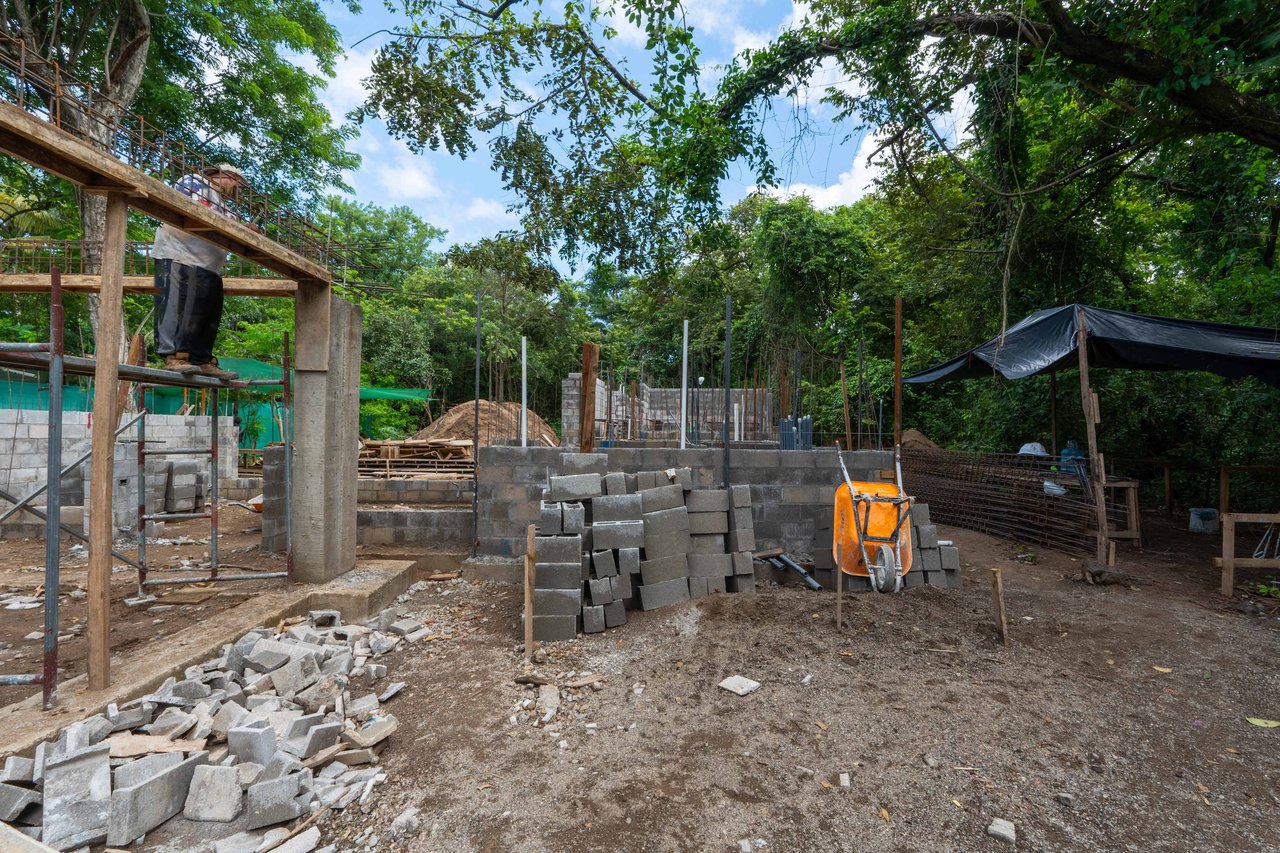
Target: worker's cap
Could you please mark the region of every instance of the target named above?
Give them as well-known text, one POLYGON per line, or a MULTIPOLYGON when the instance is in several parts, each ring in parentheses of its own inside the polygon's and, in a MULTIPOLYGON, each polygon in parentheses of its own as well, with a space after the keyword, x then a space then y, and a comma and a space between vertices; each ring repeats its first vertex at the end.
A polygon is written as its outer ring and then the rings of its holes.
POLYGON ((217 165, 209 167, 204 170, 204 174, 208 177, 219 174, 223 174, 231 176, 237 179, 244 185, 248 186, 248 180, 245 174, 238 168, 228 163, 222 163, 217 165))

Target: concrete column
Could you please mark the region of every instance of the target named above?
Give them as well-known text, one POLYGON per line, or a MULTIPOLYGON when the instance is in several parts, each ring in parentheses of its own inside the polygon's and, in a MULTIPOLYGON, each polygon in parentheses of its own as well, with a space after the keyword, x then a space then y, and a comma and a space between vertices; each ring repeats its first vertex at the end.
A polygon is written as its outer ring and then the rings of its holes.
POLYGON ((362 310, 330 293, 304 298, 301 292, 295 303, 295 332, 300 353, 308 337, 327 337, 327 359, 299 360, 294 393, 294 454, 291 516, 292 520, 296 580, 309 583, 323 582, 355 567, 355 546, 359 380, 362 310), (328 369, 306 369, 308 364, 326 365, 328 369))

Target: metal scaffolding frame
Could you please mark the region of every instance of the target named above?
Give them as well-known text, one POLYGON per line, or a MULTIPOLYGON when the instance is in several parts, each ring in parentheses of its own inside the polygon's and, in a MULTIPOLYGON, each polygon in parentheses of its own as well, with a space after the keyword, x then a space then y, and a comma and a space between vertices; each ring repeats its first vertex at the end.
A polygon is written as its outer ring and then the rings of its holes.
MULTIPOLYGON (((227 381, 133 365, 118 365, 118 379, 136 382, 139 412, 114 431, 115 439, 137 426, 138 502, 137 559, 132 559, 111 548, 110 555, 138 570, 140 596, 149 585, 285 578, 292 584, 294 566, 291 506, 293 425, 290 339, 286 332, 284 339, 282 379, 227 381), (286 571, 231 575, 219 574, 217 547, 218 523, 218 391, 280 385, 283 397, 285 503, 286 507, 286 571), (211 397, 210 447, 206 448, 147 449, 145 390, 159 386, 208 389, 211 397), (145 462, 148 455, 208 455, 211 461, 209 510, 201 513, 146 513, 145 462), (211 520, 209 576, 155 579, 146 577, 146 526, 149 521, 206 518, 211 520)), ((45 521, 44 641, 42 673, 35 674, 0 675, 0 686, 41 684, 43 709, 50 710, 57 704, 58 620, 61 533, 89 544, 89 537, 61 522, 61 478, 92 458, 92 450, 85 452, 65 468, 62 463, 63 381, 66 374, 94 376, 95 360, 65 356, 61 271, 56 265, 50 269, 50 330, 48 343, 0 342, 0 365, 47 372, 49 381, 47 466, 45 484, 20 498, 0 488, 0 499, 14 505, 0 514, 0 522, 22 510, 45 521), (43 512, 31 505, 42 494, 46 495, 43 512)), ((253 572, 251 567, 222 565, 253 572)))

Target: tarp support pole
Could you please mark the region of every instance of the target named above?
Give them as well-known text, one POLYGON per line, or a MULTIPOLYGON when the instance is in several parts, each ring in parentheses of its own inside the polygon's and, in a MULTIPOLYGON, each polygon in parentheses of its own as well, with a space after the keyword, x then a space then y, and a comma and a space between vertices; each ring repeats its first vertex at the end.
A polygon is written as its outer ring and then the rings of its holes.
POLYGON ((1089 472, 1092 480, 1098 528, 1096 557, 1100 564, 1106 564, 1108 555, 1107 522, 1105 502, 1105 476, 1098 451, 1095 418, 1096 413, 1090 386, 1085 311, 1081 306, 1077 311, 1077 348, 1083 410, 1087 436, 1089 472))
POLYGON ((679 446, 681 450, 686 448, 686 431, 688 384, 688 356, 689 322, 686 318, 683 322, 683 332, 682 355, 680 410, 680 437, 679 446))
POLYGON ((894 383, 894 447, 901 445, 902 403, 902 327, 903 305, 902 297, 895 297, 895 320, 894 383))

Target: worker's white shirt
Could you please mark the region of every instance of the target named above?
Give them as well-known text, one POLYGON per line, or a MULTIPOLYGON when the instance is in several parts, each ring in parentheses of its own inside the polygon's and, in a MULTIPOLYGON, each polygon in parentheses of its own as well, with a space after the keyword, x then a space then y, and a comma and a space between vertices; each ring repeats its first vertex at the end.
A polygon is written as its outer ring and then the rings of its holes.
MULTIPOLYGON (((207 270, 221 276, 225 270, 228 251, 203 239, 163 223, 157 231, 151 254, 154 259, 166 259, 207 270)), ((220 195, 203 176, 192 174, 181 179, 174 187, 201 204, 227 216, 233 215, 224 205, 220 195)))

